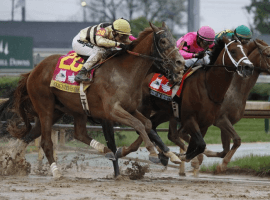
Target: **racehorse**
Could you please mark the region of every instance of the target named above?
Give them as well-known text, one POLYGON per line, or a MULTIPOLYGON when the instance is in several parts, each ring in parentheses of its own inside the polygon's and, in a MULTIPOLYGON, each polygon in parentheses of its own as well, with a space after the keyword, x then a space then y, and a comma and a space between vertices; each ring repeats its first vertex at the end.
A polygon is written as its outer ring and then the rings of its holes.
POLYGON ((249 55, 248 57, 250 61, 254 64, 254 72, 252 76, 248 79, 243 79, 242 77, 235 75, 229 88, 226 94, 223 102, 215 120, 214 125, 221 129, 221 136, 223 147, 223 152, 214 152, 207 150, 203 153, 209 157, 219 157, 223 158, 222 163, 217 166, 217 172, 225 171, 229 162, 234 154, 241 144, 241 138, 236 132, 233 126, 235 124, 244 116, 245 107, 248 96, 252 88, 255 84, 257 80, 260 73, 263 72, 270 73, 270 46, 262 40, 256 39, 248 44, 249 55), (230 144, 231 138, 233 141, 233 145, 230 150, 230 144))
MULTIPOLYGON (((233 73, 226 70, 227 66, 231 66, 233 70, 245 77, 250 76, 253 70, 253 66, 247 59, 239 41, 235 40, 231 41, 224 37, 216 46, 212 54, 210 64, 215 63, 213 66, 207 66, 203 69, 200 69, 193 75, 187 79, 184 85, 182 93, 182 100, 180 99, 178 103, 181 105, 181 122, 193 139, 192 140, 186 155, 186 160, 189 160, 204 151, 205 145, 202 137, 201 130, 203 131, 213 124, 215 117, 215 113, 220 109, 221 103, 233 77, 233 73)), ((173 112, 171 102, 166 101, 152 96, 150 95, 148 86, 154 74, 149 74, 144 81, 143 92, 144 90, 144 96, 141 107, 140 109, 145 116, 151 119, 154 130, 159 124, 175 118, 173 112), (151 112, 155 110, 155 114, 150 118, 151 112)), ((142 142, 142 138, 140 136, 136 141, 127 148, 125 147, 119 148, 116 155, 119 158, 137 150, 142 142)), ((157 135, 149 134, 150 139, 154 141, 162 151, 165 145, 160 143, 160 139, 157 135)), ((181 146, 179 138, 178 136, 174 141, 177 145, 181 146)), ((171 139, 173 135, 169 135, 169 139, 171 139)))
MULTIPOLYGON (((175 46, 176 42, 164 22, 161 28, 159 28, 150 23, 150 28, 145 29, 139 36, 137 40, 131 43, 130 49, 138 55, 144 55, 139 57, 126 53, 112 58, 106 62, 96 71, 94 80, 90 87, 86 90, 89 109, 93 118, 101 120, 107 120, 130 126, 140 133, 150 154, 149 159, 154 162, 158 162, 159 160, 153 145, 149 139, 147 134, 151 129, 151 121, 142 115, 137 109, 140 103, 142 96, 142 82, 153 63, 153 60, 159 60, 158 67, 173 81, 179 81, 181 72, 184 68, 184 60, 175 46)), ((14 136, 18 138, 22 138, 26 144, 42 134, 41 145, 50 165, 54 178, 60 178, 61 174, 57 166, 53 157, 53 146, 51 138, 51 127, 55 123, 66 113, 73 115, 75 130, 74 137, 86 144, 90 145, 114 160, 114 154, 106 147, 88 136, 86 130, 87 116, 82 107, 79 94, 64 92, 55 88, 50 87, 50 85, 55 67, 61 55, 53 55, 46 58, 34 69, 30 72, 23 75, 14 94, 14 109, 18 112, 25 122, 26 129, 18 132, 9 132, 14 136), (30 123, 29 116, 35 116, 35 125, 33 130, 30 123)), ((171 151, 169 155, 176 157, 171 151)))
MULTIPOLYGON (((241 144, 241 139, 234 129, 233 125, 237 123, 244 115, 245 107, 248 96, 250 91, 257 81, 258 77, 261 72, 270 73, 270 47, 263 40, 256 39, 248 44, 248 46, 244 45, 248 51, 247 55, 249 59, 254 65, 254 72, 248 79, 244 79, 244 78, 235 74, 233 78, 232 82, 225 96, 220 109, 217 113, 216 118, 214 125, 220 128, 221 132, 221 136, 223 148, 223 152, 215 152, 205 149, 204 154, 208 157, 219 157, 224 159, 221 164, 217 165, 217 172, 221 172, 226 170, 227 166, 231 159, 234 154, 241 144), (233 145, 230 150, 230 142, 233 138, 233 145)), ((179 136, 187 142, 189 142, 190 139, 186 132, 181 128, 177 134, 177 125, 171 119, 170 126, 174 131, 169 131, 169 138, 173 138, 175 143, 180 141, 179 136)), ((179 146, 186 151, 187 147, 182 143, 179 146)), ((199 162, 195 165, 201 164, 203 160, 203 157, 200 157, 199 162)), ((207 132, 203 132, 203 138, 207 132)), ((195 166, 193 167, 197 168, 200 166, 195 166)), ((154 122, 153 125, 154 128, 154 122)))

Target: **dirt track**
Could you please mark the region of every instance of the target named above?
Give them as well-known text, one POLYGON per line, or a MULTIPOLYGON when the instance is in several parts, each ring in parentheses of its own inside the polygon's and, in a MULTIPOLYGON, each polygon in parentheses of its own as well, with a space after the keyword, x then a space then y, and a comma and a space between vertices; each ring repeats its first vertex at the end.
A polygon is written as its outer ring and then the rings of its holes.
MULTIPOLYGON (((61 180, 55 181, 47 170, 49 166, 43 165, 43 170, 37 170, 37 162, 32 162, 31 171, 30 175, 21 177, 19 176, 0 176, 0 199, 44 199, 48 200, 71 199, 85 200, 89 199, 93 200, 110 199, 122 200, 155 199, 173 200, 180 199, 198 199, 202 200, 219 199, 270 199, 270 179, 251 176, 219 175, 200 174, 199 178, 194 178, 190 172, 184 177, 178 175, 178 169, 170 168, 164 171, 164 167, 150 165, 145 167, 149 170, 142 179, 136 180, 131 180, 126 174, 115 180, 112 175, 113 170, 111 165, 90 166, 86 161, 76 162, 72 162, 61 165, 62 173, 64 176, 61 180)), ((122 173, 126 172, 130 165, 122 166, 122 173)))

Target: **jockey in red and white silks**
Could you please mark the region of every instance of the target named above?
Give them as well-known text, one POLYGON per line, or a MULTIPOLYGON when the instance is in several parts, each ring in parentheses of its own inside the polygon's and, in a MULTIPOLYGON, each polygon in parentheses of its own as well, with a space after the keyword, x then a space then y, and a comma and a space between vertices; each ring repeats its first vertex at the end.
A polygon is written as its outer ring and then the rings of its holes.
POLYGON ((190 32, 180 38, 177 42, 177 46, 179 50, 179 53, 183 56, 186 61, 185 65, 187 68, 191 66, 196 62, 196 65, 203 64, 209 64, 210 61, 209 56, 205 51, 206 50, 213 47, 214 46, 215 34, 214 30, 208 26, 203 26, 196 32, 190 32))

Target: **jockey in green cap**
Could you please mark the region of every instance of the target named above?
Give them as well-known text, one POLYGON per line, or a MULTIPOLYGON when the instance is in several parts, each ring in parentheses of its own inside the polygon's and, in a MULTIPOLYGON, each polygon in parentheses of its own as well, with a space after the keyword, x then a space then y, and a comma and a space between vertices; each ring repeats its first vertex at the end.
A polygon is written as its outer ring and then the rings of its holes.
POLYGON ((252 37, 252 33, 250 29, 247 26, 243 25, 239 25, 234 31, 227 29, 216 34, 215 39, 216 41, 224 36, 226 36, 231 39, 233 36, 237 36, 236 37, 242 44, 246 44, 250 41, 252 37))

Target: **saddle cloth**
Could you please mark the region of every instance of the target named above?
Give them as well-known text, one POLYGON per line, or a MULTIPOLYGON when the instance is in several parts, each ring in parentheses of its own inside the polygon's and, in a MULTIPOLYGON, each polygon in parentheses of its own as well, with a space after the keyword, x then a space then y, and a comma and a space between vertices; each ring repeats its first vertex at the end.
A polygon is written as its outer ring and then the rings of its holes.
POLYGON ((75 51, 71 51, 66 55, 64 55, 60 57, 57 63, 50 85, 50 87, 54 87, 60 90, 68 92, 76 93, 80 93, 80 84, 74 80, 75 77, 81 69, 83 65, 82 62, 83 62, 83 58, 82 58, 75 53, 75 51))
MULTIPOLYGON (((172 101, 174 97, 173 95, 172 97, 173 92, 171 88, 172 85, 169 84, 169 81, 164 75, 156 73, 152 78, 149 84, 150 94, 154 96, 162 99, 168 101, 172 101)), ((180 97, 183 86, 184 80, 189 76, 190 76, 193 71, 186 73, 183 76, 179 87, 175 94, 179 99, 180 97)))

